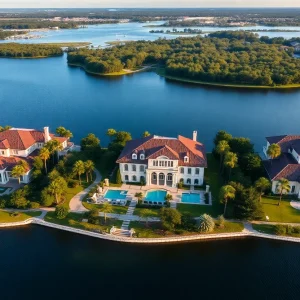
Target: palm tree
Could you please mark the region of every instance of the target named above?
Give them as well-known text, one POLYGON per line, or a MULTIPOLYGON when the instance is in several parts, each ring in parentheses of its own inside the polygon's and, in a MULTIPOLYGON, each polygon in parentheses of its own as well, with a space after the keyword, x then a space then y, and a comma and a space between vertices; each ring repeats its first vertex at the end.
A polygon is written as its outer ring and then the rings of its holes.
POLYGON ((18 178, 19 185, 20 183, 20 177, 25 175, 27 171, 26 172, 26 168, 21 164, 17 164, 19 165, 14 166, 11 172, 11 176, 15 178, 18 178))
POLYGON ((91 180, 92 182, 92 173, 95 167, 93 161, 89 160, 87 160, 84 164, 86 175, 87 182, 89 182, 88 174, 89 176, 90 174, 91 180))
POLYGON ((272 165, 272 160, 274 159, 280 156, 281 154, 281 149, 279 145, 277 144, 272 144, 268 147, 267 151, 267 155, 272 159, 271 162, 272 165))
POLYGON ((63 148, 61 143, 57 140, 52 140, 48 141, 45 145, 45 146, 49 151, 52 156, 53 160, 53 166, 54 164, 54 154, 57 152, 62 150, 63 148))
POLYGON ((111 141, 112 141, 112 138, 116 135, 117 131, 115 129, 111 128, 107 130, 106 135, 109 136, 111 141))
POLYGON ((111 204, 107 202, 105 202, 102 207, 101 211, 104 213, 104 219, 106 224, 106 215, 107 213, 111 213, 113 210, 113 208, 111 204))
POLYGON ((149 209, 142 209, 140 212, 140 216, 141 218, 145 218, 146 220, 146 225, 148 228, 148 218, 153 214, 151 210, 149 209))
POLYGON ((259 202, 261 202, 261 198, 265 191, 271 187, 271 185, 268 179, 264 177, 262 177, 258 179, 255 183, 255 187, 256 189, 260 194, 259 202))
POLYGON ((52 181, 51 182, 49 186, 48 185, 48 190, 50 194, 55 195, 56 203, 58 204, 60 200, 61 195, 66 191, 67 185, 66 181, 62 177, 58 177, 52 181))
POLYGON ((280 198, 278 204, 279 207, 282 197, 282 195, 290 192, 291 186, 290 188, 289 181, 287 179, 283 178, 281 178, 281 180, 280 178, 276 187, 277 192, 280 194, 280 198))
POLYGON ((235 188, 230 185, 226 185, 221 188, 219 196, 220 200, 220 202, 225 204, 224 208, 224 212, 223 214, 225 217, 227 207, 227 203, 229 199, 234 199, 235 197, 235 192, 236 192, 235 188))
POLYGON ((223 140, 219 141, 219 142, 216 147, 216 151, 220 156, 220 172, 221 172, 223 164, 225 152, 226 154, 230 149, 230 147, 227 141, 226 140, 223 140))
POLYGON ((148 131, 145 131, 142 136, 143 137, 147 137, 151 135, 148 131))
POLYGON ((40 149, 39 156, 44 162, 45 171, 47 175, 47 160, 49 159, 50 155, 50 154, 49 150, 45 147, 44 147, 40 149))
POLYGON ((83 161, 81 160, 77 160, 79 161, 76 161, 73 167, 73 173, 77 174, 78 175, 80 186, 81 184, 81 176, 85 171, 85 165, 83 161))
POLYGON ((224 165, 229 169, 228 182, 230 179, 232 169, 236 167, 237 166, 238 158, 236 153, 231 152, 227 152, 225 155, 224 161, 224 165))

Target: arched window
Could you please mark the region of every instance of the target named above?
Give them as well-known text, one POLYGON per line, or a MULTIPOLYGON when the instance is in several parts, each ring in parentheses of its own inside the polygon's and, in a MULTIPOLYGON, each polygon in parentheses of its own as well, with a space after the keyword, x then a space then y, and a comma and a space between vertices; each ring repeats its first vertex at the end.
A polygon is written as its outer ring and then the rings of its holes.
POLYGON ((189 157, 187 156, 184 157, 184 162, 187 163, 189 162, 189 157))
POLYGON ((140 172, 144 172, 144 166, 142 165, 140 165, 140 172))
POLYGON ((136 170, 136 165, 133 164, 132 167, 132 171, 135 172, 136 170))
POLYGON ((128 175, 125 175, 125 181, 128 181, 129 179, 128 175))
POLYGON ((137 159, 137 154, 135 153, 132 154, 132 159, 137 159))
POLYGON ((126 163, 124 166, 124 171, 128 171, 128 165, 126 163))
POLYGON ((187 180, 187 184, 191 184, 191 179, 189 177, 187 180))
POLYGON ((132 176, 132 181, 135 182, 137 180, 135 175, 132 176))
POLYGON ((180 173, 183 174, 184 174, 184 168, 182 166, 180 169, 180 173))
POLYGON ((195 174, 198 175, 200 174, 200 169, 198 168, 195 169, 195 174))
POLYGON ((199 180, 197 179, 195 179, 194 182, 195 185, 199 185, 199 180))
POLYGON ((140 160, 144 160, 145 159, 145 155, 144 154, 140 154, 140 160))

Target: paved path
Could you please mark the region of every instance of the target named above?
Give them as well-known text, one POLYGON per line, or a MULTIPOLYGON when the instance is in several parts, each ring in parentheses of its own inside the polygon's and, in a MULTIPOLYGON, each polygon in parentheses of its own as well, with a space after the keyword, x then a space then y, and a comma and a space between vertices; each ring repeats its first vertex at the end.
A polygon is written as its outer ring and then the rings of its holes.
POLYGON ((82 205, 82 201, 83 199, 91 190, 93 188, 98 184, 100 183, 101 179, 101 175, 98 170, 95 169, 96 177, 95 181, 88 187, 79 193, 74 196, 71 200, 69 204, 70 210, 72 212, 84 212, 89 211, 82 205))
MULTIPOLYGON (((137 201, 136 200, 132 200, 131 199, 130 204, 127 211, 126 216, 133 216, 133 214, 137 204, 137 201)), ((128 230, 129 228, 130 221, 131 220, 127 219, 123 221, 121 228, 123 230, 128 230)))

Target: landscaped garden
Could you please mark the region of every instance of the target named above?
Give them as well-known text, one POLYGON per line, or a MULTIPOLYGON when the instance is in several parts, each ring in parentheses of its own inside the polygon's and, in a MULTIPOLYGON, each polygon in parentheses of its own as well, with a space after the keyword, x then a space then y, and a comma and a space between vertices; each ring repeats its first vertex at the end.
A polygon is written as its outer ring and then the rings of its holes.
POLYGON ((21 212, 16 212, 0 211, 0 223, 8 223, 24 221, 32 217, 36 217, 41 215, 41 212, 39 211, 21 212))
POLYGON ((281 225, 261 224, 252 224, 253 228, 259 232, 269 234, 284 236, 298 237, 299 239, 300 235, 300 226, 281 225))

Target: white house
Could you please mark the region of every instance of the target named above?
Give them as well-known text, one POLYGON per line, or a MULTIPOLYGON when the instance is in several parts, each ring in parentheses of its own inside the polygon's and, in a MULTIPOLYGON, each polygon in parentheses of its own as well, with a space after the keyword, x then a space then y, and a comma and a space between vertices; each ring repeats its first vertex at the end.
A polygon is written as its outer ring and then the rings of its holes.
POLYGON ((300 135, 284 135, 280 136, 266 137, 267 143, 263 148, 264 158, 263 164, 270 180, 272 181, 272 192, 276 194, 277 192, 277 188, 278 180, 282 178, 288 179, 290 184, 291 189, 289 194, 293 195, 297 195, 298 198, 300 198, 300 135), (281 154, 278 158, 272 159, 269 158, 267 154, 268 147, 272 144, 278 144, 281 149, 281 154))
POLYGON ((206 154, 204 145, 197 141, 197 132, 193 131, 193 140, 182 136, 177 138, 163 137, 154 135, 147 137, 130 141, 126 145, 119 157, 117 161, 119 165, 121 176, 123 182, 136 182, 145 181, 146 185, 154 185, 176 187, 179 182, 189 185, 202 185, 204 180, 204 170, 207 166, 206 154))
POLYGON ((24 160, 28 163, 29 167, 26 174, 20 178, 20 181, 25 184, 30 182, 30 175, 32 168, 33 158, 39 154, 38 150, 42 148, 44 144, 53 139, 57 140, 61 143, 64 150, 68 149, 74 144, 68 142, 68 138, 62 137, 58 137, 53 134, 49 133, 49 127, 44 127, 44 130, 42 131, 32 129, 14 128, 0 132, 0 184, 6 184, 11 178, 11 171, 15 165, 17 165, 20 161, 24 160))

